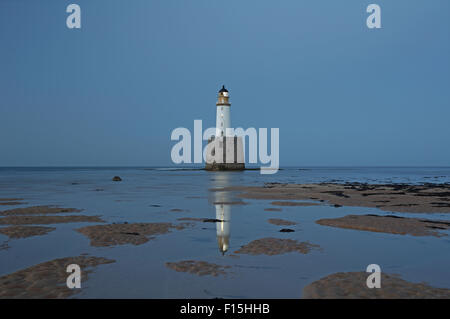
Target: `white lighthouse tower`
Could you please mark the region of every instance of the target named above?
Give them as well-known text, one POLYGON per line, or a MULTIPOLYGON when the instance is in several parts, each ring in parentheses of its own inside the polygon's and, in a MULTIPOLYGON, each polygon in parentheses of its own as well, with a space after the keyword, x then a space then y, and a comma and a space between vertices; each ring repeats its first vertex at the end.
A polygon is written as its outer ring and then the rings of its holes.
POLYGON ((217 109, 216 116, 216 138, 225 136, 229 136, 229 132, 227 135, 227 129, 231 128, 230 110, 231 106, 229 99, 229 93, 223 84, 222 88, 218 94, 218 99, 216 105, 217 109))
POLYGON ((211 138, 208 143, 206 157, 206 170, 245 170, 243 142, 242 137, 237 137, 231 129, 231 118, 230 113, 231 105, 229 101, 229 92, 223 85, 222 88, 218 93, 216 105, 216 133, 215 137, 211 138))

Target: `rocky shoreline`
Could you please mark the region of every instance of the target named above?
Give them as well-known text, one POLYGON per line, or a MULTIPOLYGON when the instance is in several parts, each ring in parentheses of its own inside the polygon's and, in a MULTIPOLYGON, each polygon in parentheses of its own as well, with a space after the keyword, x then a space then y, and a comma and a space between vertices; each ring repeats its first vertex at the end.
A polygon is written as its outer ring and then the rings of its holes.
POLYGON ((448 235, 440 231, 450 229, 450 222, 424 219, 402 217, 391 215, 383 216, 370 214, 372 215, 348 215, 340 218, 328 219, 321 219, 315 222, 321 225, 343 228, 367 231, 387 233, 403 235, 422 236, 429 236, 442 237, 448 235))
POLYGON ((435 288, 423 283, 414 283, 406 281, 395 275, 381 273, 381 287, 370 289, 366 286, 366 282, 367 278, 370 274, 366 272, 340 272, 325 277, 311 283, 303 289, 303 298, 306 299, 450 299, 450 289, 439 288, 435 288))
POLYGON ((275 205, 279 205, 281 200, 282 206, 301 206, 310 205, 310 203, 300 202, 292 202, 298 200, 306 201, 311 200, 322 202, 338 207, 344 206, 369 207, 377 208, 384 211, 406 213, 450 213, 450 184, 424 184, 420 185, 398 184, 371 184, 353 183, 339 184, 331 183, 309 184, 293 184, 267 183, 263 186, 240 186, 226 187, 219 190, 224 191, 240 191, 239 198, 273 200, 275 205))
POLYGON ((0 277, 0 298, 6 298, 10 299, 17 298, 47 298, 52 299, 67 298, 80 292, 80 289, 69 289, 66 284, 68 274, 66 271, 68 265, 73 264, 79 265, 81 269, 81 281, 84 282, 88 279, 88 275, 99 265, 111 263, 116 261, 100 257, 82 256, 77 257, 68 257, 56 259, 26 268, 4 276, 0 277))
MULTIPOLYGON (((303 223, 290 215, 289 220, 283 218, 285 211, 301 211, 326 206, 341 208, 338 212, 342 212, 347 207, 376 208, 387 214, 342 214, 335 218, 318 218, 312 221, 321 226, 381 233, 396 235, 425 236, 438 238, 448 236, 450 222, 446 220, 397 216, 403 213, 442 214, 450 213, 450 184, 426 184, 420 185, 347 183, 291 184, 269 183, 261 187, 237 186, 210 190, 236 193, 237 199, 211 202, 215 205, 245 206, 252 205, 252 200, 267 200, 271 207, 261 209, 261 218, 280 234, 281 238, 261 236, 258 240, 252 238, 234 249, 228 257, 262 256, 267 257, 292 253, 307 255, 316 251, 323 252, 322 246, 306 241, 286 238, 304 230, 303 223)), ((120 245, 142 245, 160 235, 205 223, 229 222, 208 217, 186 216, 191 210, 182 207, 167 210, 176 222, 139 223, 108 223, 97 215, 79 214, 84 210, 47 205, 16 208, 0 211, 0 233, 9 239, 0 246, 0 250, 10 249, 10 240, 46 235, 54 231, 60 223, 98 223, 71 230, 86 236, 93 247, 112 247, 120 245)), ((349 272, 329 275, 306 286, 303 291, 303 298, 450 298, 449 289, 434 288, 422 283, 410 283, 394 275, 382 274, 384 290, 367 289, 364 284, 368 274, 364 272, 349 272)), ((102 264, 115 262, 104 258, 80 256, 52 260, 0 277, 0 298, 68 298, 76 292, 67 288, 64 281, 67 277, 64 266, 71 262, 90 269, 102 264)), ((209 275, 215 277, 228 275, 232 267, 199 260, 188 259, 175 262, 166 262, 165 266, 173 271, 201 276, 209 275)), ((3 198, 0 202, 13 206, 25 205, 22 198, 3 198)), ((157 208, 161 205, 150 205, 157 208)))

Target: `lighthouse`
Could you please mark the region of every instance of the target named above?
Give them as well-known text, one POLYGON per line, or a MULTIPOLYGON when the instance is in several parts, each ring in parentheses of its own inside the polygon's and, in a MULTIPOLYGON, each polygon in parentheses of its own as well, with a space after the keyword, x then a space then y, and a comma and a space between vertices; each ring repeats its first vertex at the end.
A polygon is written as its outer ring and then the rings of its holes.
POLYGON ((231 106, 229 92, 223 85, 218 93, 216 105, 216 134, 208 141, 208 145, 206 151, 206 170, 245 170, 245 165, 243 143, 242 137, 239 137, 235 135, 231 127, 231 106))
POLYGON ((216 111, 216 137, 220 137, 229 136, 229 131, 227 135, 227 129, 230 129, 231 127, 230 111, 231 105, 229 101, 229 93, 223 84, 221 91, 218 92, 218 97, 216 105, 217 110, 216 111))

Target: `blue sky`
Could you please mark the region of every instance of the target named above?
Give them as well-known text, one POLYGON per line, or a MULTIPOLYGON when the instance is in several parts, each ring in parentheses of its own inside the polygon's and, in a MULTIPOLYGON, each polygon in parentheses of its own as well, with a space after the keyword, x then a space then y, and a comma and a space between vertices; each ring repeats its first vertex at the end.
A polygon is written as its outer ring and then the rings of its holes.
POLYGON ((280 127, 280 165, 317 166, 323 165, 348 166, 449 166, 450 159, 450 0, 419 1, 303 0, 265 1, 163 0, 159 1, 83 0, 0 0, 0 166, 170 166, 171 130, 180 126, 192 129, 194 119, 202 119, 205 126, 214 126, 216 93, 223 83, 230 89, 233 127, 280 127), (382 7, 382 30, 371 30, 366 27, 366 6, 375 2, 382 7), (66 26, 66 5, 78 3, 82 10, 82 30, 69 30, 66 26))

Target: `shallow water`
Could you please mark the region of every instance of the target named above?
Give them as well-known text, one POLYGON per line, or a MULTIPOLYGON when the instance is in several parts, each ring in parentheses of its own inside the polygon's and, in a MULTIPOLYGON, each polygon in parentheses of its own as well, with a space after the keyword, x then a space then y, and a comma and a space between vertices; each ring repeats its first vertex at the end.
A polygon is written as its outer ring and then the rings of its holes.
MULTIPOLYGON (((352 207, 337 208, 325 204, 311 207, 282 207, 282 212, 267 212, 265 208, 273 207, 268 200, 243 200, 249 205, 214 205, 214 202, 239 200, 234 193, 210 192, 211 188, 240 185, 262 185, 267 182, 311 183, 320 182, 409 183, 450 183, 450 168, 286 168, 273 175, 262 175, 257 171, 233 172, 208 172, 200 170, 188 170, 155 168, 0 168, 0 198, 23 198, 27 205, 1 206, 0 210, 35 205, 55 205, 84 209, 82 214, 99 215, 108 223, 119 222, 167 222, 178 223, 177 218, 187 217, 228 219, 227 223, 210 223, 196 222, 192 227, 162 235, 139 246, 127 245, 108 247, 91 247, 86 237, 72 229, 92 224, 85 223, 54 224, 57 229, 47 235, 8 241, 9 249, 0 250, 0 276, 46 261, 61 257, 78 256, 83 253, 115 259, 115 263, 99 266, 82 285, 83 289, 76 297, 165 298, 300 298, 304 286, 331 273, 351 271, 364 271, 369 264, 379 264, 383 272, 400 274, 403 279, 415 282, 426 282, 434 287, 450 288, 450 237, 419 237, 387 234, 319 226, 315 221, 322 218, 336 218, 351 214, 389 214, 374 208, 352 207), (253 240, 265 237, 288 238, 320 245, 321 249, 305 254, 294 253, 272 256, 233 255, 234 251, 253 240), (215 277, 176 272, 166 267, 165 263, 189 259, 206 261, 231 267, 228 275, 215 277), (279 233, 282 227, 267 223, 268 218, 280 218, 297 222, 292 233, 279 233), (228 242, 227 252, 222 253, 219 245, 228 242), (123 182, 111 182, 112 177, 118 175, 123 182), (170 212, 181 208, 184 212, 170 212)), ((450 220, 450 214, 416 214, 396 213, 401 216, 450 220)), ((7 241, 8 237, 0 234, 0 245, 7 241)))

